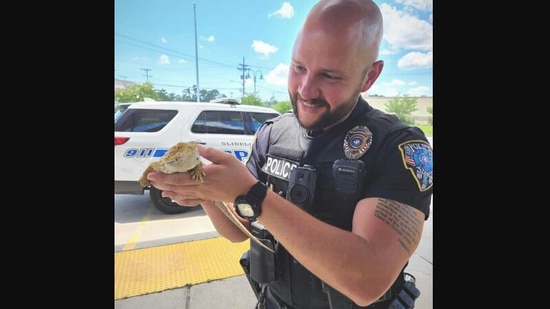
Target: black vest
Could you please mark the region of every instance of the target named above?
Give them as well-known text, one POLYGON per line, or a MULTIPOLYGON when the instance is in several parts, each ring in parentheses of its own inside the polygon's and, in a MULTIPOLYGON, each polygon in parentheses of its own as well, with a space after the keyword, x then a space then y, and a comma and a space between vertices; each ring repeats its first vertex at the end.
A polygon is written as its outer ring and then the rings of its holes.
MULTIPOLYGON (((327 131, 310 134, 300 126, 294 115, 290 113, 285 114, 273 121, 267 154, 267 159, 262 169, 261 179, 267 179, 267 185, 283 197, 287 196, 290 169, 305 165, 314 167, 316 171, 316 182, 312 206, 304 210, 322 221, 350 232, 352 225, 352 219, 356 204, 362 197, 360 193, 354 197, 338 192, 333 173, 333 165, 336 160, 345 158, 344 141, 349 132, 359 126, 366 126, 372 133, 372 140, 366 152, 358 159, 364 163, 365 175, 363 181, 363 188, 367 188, 370 181, 383 171, 375 163, 385 144, 384 139, 388 132, 409 127, 393 116, 372 108, 364 100, 359 99, 358 104, 348 119, 327 131)), ((270 290, 284 302, 298 308, 330 308, 327 295, 322 289, 321 281, 302 266, 279 243, 276 254, 276 281, 269 283, 270 290)))

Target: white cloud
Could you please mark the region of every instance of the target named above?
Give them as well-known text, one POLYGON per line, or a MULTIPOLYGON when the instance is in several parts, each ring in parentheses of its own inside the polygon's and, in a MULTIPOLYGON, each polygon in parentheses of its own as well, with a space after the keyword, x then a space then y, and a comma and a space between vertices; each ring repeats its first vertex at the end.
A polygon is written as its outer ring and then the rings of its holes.
POLYGON ((431 52, 426 53, 416 52, 411 52, 399 59, 397 65, 399 69, 405 69, 428 68, 433 68, 433 52, 429 51, 431 52))
POLYGON ((430 11, 430 13, 433 9, 433 0, 395 0, 396 3, 400 3, 406 6, 414 7, 413 8, 425 11, 430 11))
POLYGON ((417 84, 414 82, 405 82, 401 80, 394 80, 389 83, 382 83, 375 84, 366 92, 370 95, 380 95, 388 97, 392 97, 405 95, 414 96, 431 96, 430 88, 426 86, 421 86, 410 88, 404 86, 417 84))
POLYGON ((251 46, 255 52, 259 53, 264 55, 264 57, 268 57, 269 55, 275 53, 278 49, 278 48, 274 46, 264 42, 256 40, 254 40, 251 46))
POLYGON ((400 95, 400 93, 398 89, 390 87, 383 86, 375 83, 371 88, 367 91, 368 95, 381 95, 389 97, 392 97, 400 95))
POLYGON ((409 50, 413 49, 425 51, 431 51, 433 47, 433 25, 426 21, 404 11, 400 11, 386 3, 382 3, 380 6, 384 20, 384 40, 390 45, 390 49, 402 50, 401 49, 409 50))
POLYGON ((423 86, 419 86, 421 87, 411 88, 407 91, 407 94, 410 96, 427 96, 430 94, 429 87, 423 86))
POLYGON ((170 64, 170 60, 169 56, 168 56, 164 54, 160 56, 158 62, 161 64, 170 64))
POLYGON ((393 79, 391 82, 387 82, 383 84, 386 86, 401 86, 406 85, 406 82, 402 80, 397 79, 393 79))
POLYGON ((294 9, 290 3, 288 2, 283 2, 281 8, 274 12, 268 14, 268 17, 276 16, 282 18, 291 18, 294 14, 294 9))
POLYGON ((215 41, 215 37, 212 35, 211 35, 207 37, 201 36, 200 39, 206 41, 210 42, 214 42, 215 41))
POLYGON ((168 40, 164 37, 160 37, 162 38, 160 39, 162 43, 166 44, 167 42, 168 44, 168 40))
POLYGON ((381 55, 392 55, 397 53, 397 51, 395 50, 385 49, 381 49, 379 53, 381 55))
POLYGON ((285 64, 278 64, 275 68, 266 75, 264 75, 264 78, 268 84, 270 84, 278 86, 283 86, 287 85, 287 84, 289 65, 285 64))

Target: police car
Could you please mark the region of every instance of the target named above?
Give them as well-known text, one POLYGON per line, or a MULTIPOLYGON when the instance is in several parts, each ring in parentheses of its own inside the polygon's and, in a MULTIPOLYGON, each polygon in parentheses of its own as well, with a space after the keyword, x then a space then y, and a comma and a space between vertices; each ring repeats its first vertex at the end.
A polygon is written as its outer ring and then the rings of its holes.
POLYGON ((115 123, 114 146, 115 194, 134 194, 143 195, 145 190, 149 191, 151 201, 157 209, 166 214, 173 214, 185 212, 191 208, 177 205, 167 198, 163 198, 160 190, 153 187, 142 188, 138 181, 144 171, 151 162, 157 161, 172 146, 179 142, 196 141, 204 145, 223 150, 233 155, 244 163, 248 157, 255 133, 263 122, 280 114, 271 108, 239 104, 237 100, 223 100, 216 102, 184 102, 146 100, 137 104, 131 104, 115 123))
POLYGON ((115 122, 116 122, 124 112, 132 103, 115 103, 115 109, 114 118, 115 122))

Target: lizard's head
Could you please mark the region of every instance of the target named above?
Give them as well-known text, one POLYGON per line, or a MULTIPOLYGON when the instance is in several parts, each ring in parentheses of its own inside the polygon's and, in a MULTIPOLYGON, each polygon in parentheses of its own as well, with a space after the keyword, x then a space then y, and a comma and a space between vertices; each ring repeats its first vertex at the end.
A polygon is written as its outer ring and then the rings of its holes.
POLYGON ((173 172, 182 172, 187 171, 191 169, 200 164, 200 157, 197 146, 197 142, 180 142, 170 148, 167 152, 161 159, 164 164, 168 168, 173 172))

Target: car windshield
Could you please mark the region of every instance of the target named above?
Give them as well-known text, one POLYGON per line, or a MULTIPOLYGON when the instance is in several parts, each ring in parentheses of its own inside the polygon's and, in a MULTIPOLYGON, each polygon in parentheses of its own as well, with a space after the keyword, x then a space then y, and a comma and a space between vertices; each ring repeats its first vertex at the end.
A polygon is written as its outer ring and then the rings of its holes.
POLYGON ((116 124, 117 121, 121 116, 127 109, 130 104, 116 104, 115 107, 114 120, 116 124))

